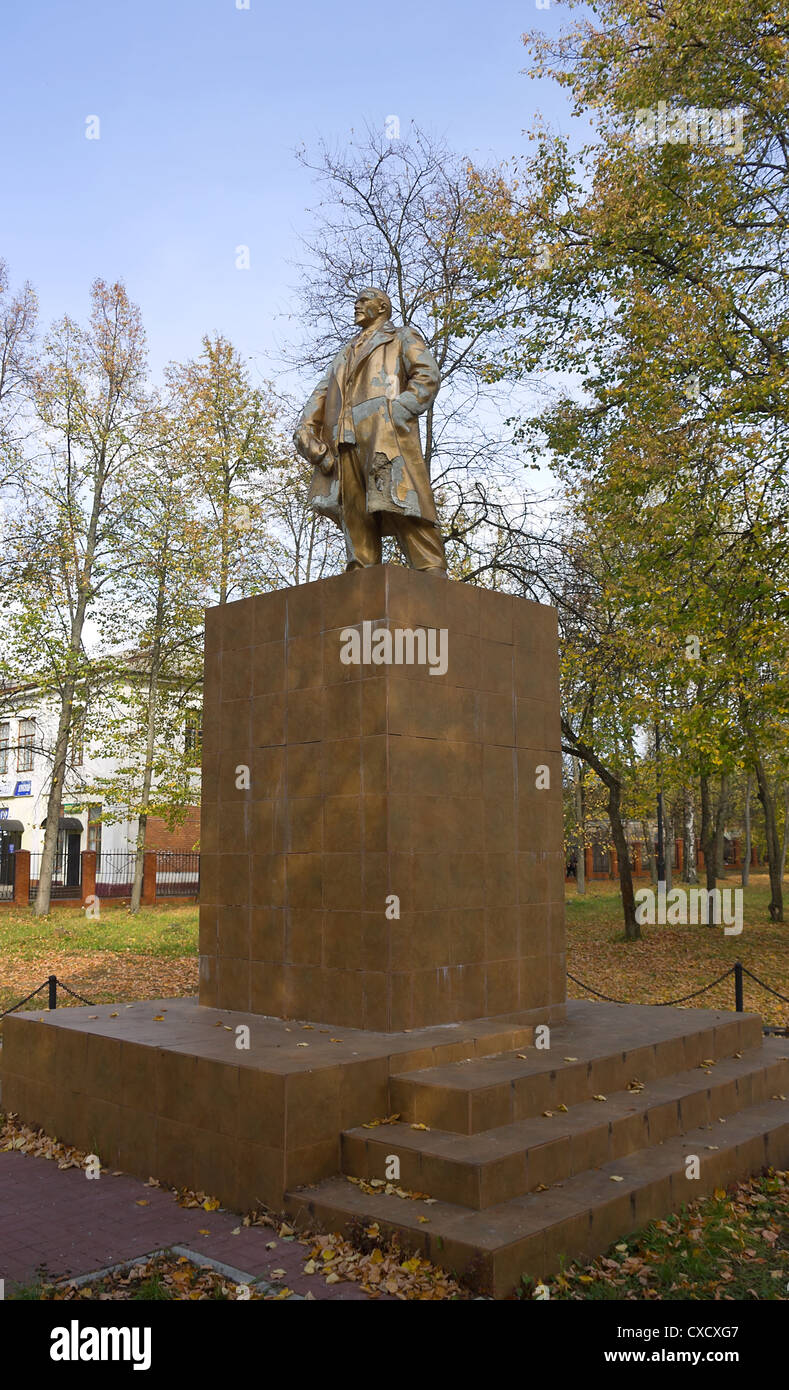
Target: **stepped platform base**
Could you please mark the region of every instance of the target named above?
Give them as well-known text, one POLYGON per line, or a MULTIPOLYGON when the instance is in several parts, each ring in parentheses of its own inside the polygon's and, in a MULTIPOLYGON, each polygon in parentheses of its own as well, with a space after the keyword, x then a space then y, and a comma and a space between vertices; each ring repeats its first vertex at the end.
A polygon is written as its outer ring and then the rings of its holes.
POLYGON ((5 1020, 0 1103, 5 1110, 79 1148, 98 1154, 107 1167, 211 1193, 228 1206, 247 1211, 258 1203, 281 1212, 287 1189, 338 1172, 341 1131, 388 1112, 390 1074, 525 1046, 548 1011, 443 1025, 390 1034, 201 1006, 192 998, 169 999, 11 1015, 5 1020))
POLYGON ((444 1267, 473 1278, 481 1291, 507 1298, 523 1275, 546 1279, 566 1261, 593 1257, 622 1236, 721 1186, 769 1167, 789 1166, 789 1039, 764 1039, 757 1015, 571 1001, 550 1026, 549 1049, 541 1048, 543 1016, 515 1015, 391 1034, 201 1007, 195 1000, 174 999, 9 1016, 4 1025, 2 1107, 67 1142, 99 1156, 106 1167, 205 1191, 240 1211, 261 1204, 335 1231, 374 1221, 444 1267), (387 1175, 399 1168, 392 1187, 424 1195, 408 1199, 386 1191, 387 1175))

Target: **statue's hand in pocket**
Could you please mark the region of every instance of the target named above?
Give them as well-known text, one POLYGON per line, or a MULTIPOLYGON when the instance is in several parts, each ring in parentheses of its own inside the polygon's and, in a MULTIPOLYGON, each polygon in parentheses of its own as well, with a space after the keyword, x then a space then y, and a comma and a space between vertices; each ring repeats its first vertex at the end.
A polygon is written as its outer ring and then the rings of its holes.
POLYGON ((398 399, 394 399, 391 403, 391 413, 393 424, 397 427, 408 427, 415 418, 414 413, 410 410, 398 399))

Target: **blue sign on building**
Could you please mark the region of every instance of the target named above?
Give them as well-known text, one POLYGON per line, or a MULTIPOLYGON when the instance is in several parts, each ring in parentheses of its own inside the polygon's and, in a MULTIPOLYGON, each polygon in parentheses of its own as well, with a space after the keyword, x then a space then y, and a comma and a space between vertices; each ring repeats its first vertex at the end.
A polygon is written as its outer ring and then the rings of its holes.
POLYGON ((32 793, 32 780, 16 781, 14 793, 15 796, 30 796, 32 793))
POLYGON ((0 820, 8 819, 9 814, 9 807, 0 807, 0 820))

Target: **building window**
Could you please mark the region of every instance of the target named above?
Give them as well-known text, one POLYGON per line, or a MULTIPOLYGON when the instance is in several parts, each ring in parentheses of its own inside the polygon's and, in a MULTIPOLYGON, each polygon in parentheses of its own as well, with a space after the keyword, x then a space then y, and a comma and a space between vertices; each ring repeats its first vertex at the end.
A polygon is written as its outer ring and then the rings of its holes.
POLYGON ((98 858, 101 853, 101 846, 102 830, 101 815, 102 809, 101 805, 91 805, 88 809, 87 849, 95 852, 98 858))
POLYGON ((20 719, 19 724, 17 762, 17 770, 21 772, 33 770, 35 726, 35 719, 20 719))
POLYGON ((0 723, 0 774, 7 774, 9 770, 10 723, 7 720, 0 723))
POLYGON ((185 742, 185 752, 196 754, 200 752, 202 744, 202 711, 191 709, 186 711, 185 742))

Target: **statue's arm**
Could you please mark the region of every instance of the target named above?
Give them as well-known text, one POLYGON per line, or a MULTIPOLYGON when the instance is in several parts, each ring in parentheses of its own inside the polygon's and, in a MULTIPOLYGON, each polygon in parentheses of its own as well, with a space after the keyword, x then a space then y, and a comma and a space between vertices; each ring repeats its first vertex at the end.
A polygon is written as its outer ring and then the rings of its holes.
POLYGON ((298 421, 293 437, 294 444, 298 452, 311 463, 315 464, 321 461, 327 453, 327 446, 321 437, 324 420, 325 403, 331 372, 330 368, 313 391, 304 408, 298 421))
POLYGON ((440 373, 436 359, 419 334, 414 329, 408 329, 403 338, 403 355, 407 371, 407 389, 398 397, 399 403, 416 415, 420 414, 427 410, 437 395, 440 385, 440 373))

